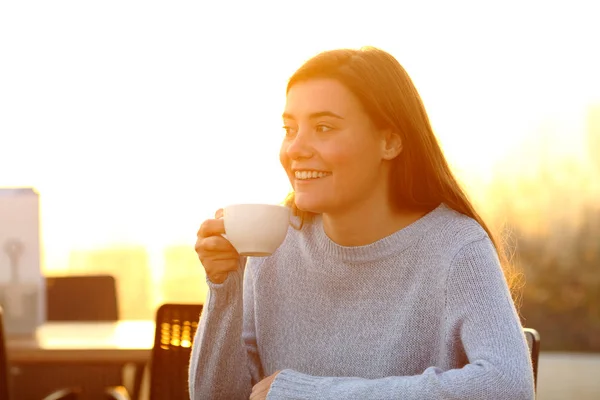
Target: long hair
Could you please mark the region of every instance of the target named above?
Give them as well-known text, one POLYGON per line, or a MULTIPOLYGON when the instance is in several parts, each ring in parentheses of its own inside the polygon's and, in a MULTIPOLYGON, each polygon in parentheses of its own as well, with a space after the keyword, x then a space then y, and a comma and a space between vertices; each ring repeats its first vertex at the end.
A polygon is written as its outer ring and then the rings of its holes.
MULTIPOLYGON (((401 209, 433 209, 442 203, 458 212, 470 217, 477 221, 487 233, 495 247, 501 262, 506 280, 515 301, 519 295, 518 283, 521 277, 510 263, 503 247, 475 209, 454 176, 447 162, 434 133, 421 98, 407 72, 393 56, 382 50, 371 47, 364 47, 358 50, 352 49, 342 49, 323 52, 310 59, 295 72, 289 80, 286 92, 296 83, 317 78, 335 79, 347 87, 359 100, 374 124, 381 129, 391 129, 400 134, 402 142, 402 151, 392 162, 390 180, 392 203, 401 209)), ((313 218, 314 214, 300 210, 296 207, 293 192, 285 199, 285 204, 292 208, 294 214, 300 218, 300 229, 304 222, 313 218)))

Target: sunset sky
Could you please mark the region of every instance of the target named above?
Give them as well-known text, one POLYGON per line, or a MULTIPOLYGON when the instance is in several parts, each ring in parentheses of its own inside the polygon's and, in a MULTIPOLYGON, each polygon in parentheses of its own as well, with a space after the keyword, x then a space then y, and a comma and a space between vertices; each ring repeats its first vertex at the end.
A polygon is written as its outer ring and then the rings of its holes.
POLYGON ((592 1, 533 2, 429 1, 332 1, 170 2, 112 1, 92 2, 69 1, 36 1, 0 2, 0 187, 33 186, 40 192, 46 269, 62 269, 70 250, 138 243, 155 250, 177 243, 193 243, 198 225, 216 209, 233 202, 280 202, 290 187, 277 159, 282 133, 280 116, 284 105, 286 80, 303 61, 321 51, 341 47, 377 46, 392 53, 408 70, 423 98, 435 130, 452 165, 463 180, 488 179, 493 167, 527 144, 534 155, 543 136, 555 157, 584 157, 585 114, 591 104, 600 104, 600 59, 597 54, 600 31, 592 1))

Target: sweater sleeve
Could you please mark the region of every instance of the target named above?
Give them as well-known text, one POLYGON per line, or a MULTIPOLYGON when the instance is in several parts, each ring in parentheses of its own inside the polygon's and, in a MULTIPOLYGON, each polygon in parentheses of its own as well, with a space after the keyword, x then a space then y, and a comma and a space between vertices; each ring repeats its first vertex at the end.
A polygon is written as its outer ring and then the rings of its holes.
POLYGON ((209 293, 194 340, 189 369, 190 398, 194 400, 205 399, 248 399, 252 389, 253 381, 257 380, 260 367, 255 344, 254 329, 243 334, 244 326, 253 326, 253 309, 250 318, 244 317, 244 301, 252 305, 252 289, 245 290, 244 286, 252 287, 252 281, 246 279, 243 264, 238 271, 230 273, 223 283, 215 284, 207 280, 209 293), (250 300, 244 300, 247 292, 250 300))
POLYGON ((289 369, 283 370, 275 379, 268 394, 267 399, 409 399, 485 399, 507 400, 534 399, 534 391, 532 367, 524 334, 499 263, 496 252, 490 240, 486 237, 462 248, 452 261, 449 269, 446 290, 445 334, 447 342, 461 347, 468 360, 462 368, 443 370, 437 366, 431 366, 418 375, 410 376, 393 376, 376 379, 366 379, 354 377, 327 377, 311 376, 289 369))

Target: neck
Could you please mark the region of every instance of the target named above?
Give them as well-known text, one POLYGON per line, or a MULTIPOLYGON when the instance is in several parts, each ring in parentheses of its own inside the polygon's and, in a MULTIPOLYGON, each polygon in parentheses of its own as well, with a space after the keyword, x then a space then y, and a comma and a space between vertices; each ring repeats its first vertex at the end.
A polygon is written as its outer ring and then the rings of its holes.
POLYGON ((341 246, 361 246, 370 244, 390 235, 399 230, 413 223, 427 213, 427 211, 419 210, 398 210, 386 201, 381 202, 363 204, 346 211, 338 213, 324 213, 322 217, 325 232, 330 239, 341 246))

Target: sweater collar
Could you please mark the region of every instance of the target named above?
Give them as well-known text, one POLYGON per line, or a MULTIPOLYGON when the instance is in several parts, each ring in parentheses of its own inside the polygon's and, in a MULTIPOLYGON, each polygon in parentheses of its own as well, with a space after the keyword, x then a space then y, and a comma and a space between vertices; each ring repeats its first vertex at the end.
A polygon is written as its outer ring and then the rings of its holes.
POLYGON ((418 240, 428 231, 437 225, 444 215, 451 211, 444 203, 440 205, 416 221, 384 238, 378 240, 370 244, 361 246, 342 246, 336 243, 328 237, 324 230, 323 224, 321 216, 316 217, 311 226, 316 242, 315 244, 322 254, 328 257, 349 263, 365 263, 387 258, 393 255, 404 251, 418 240))

